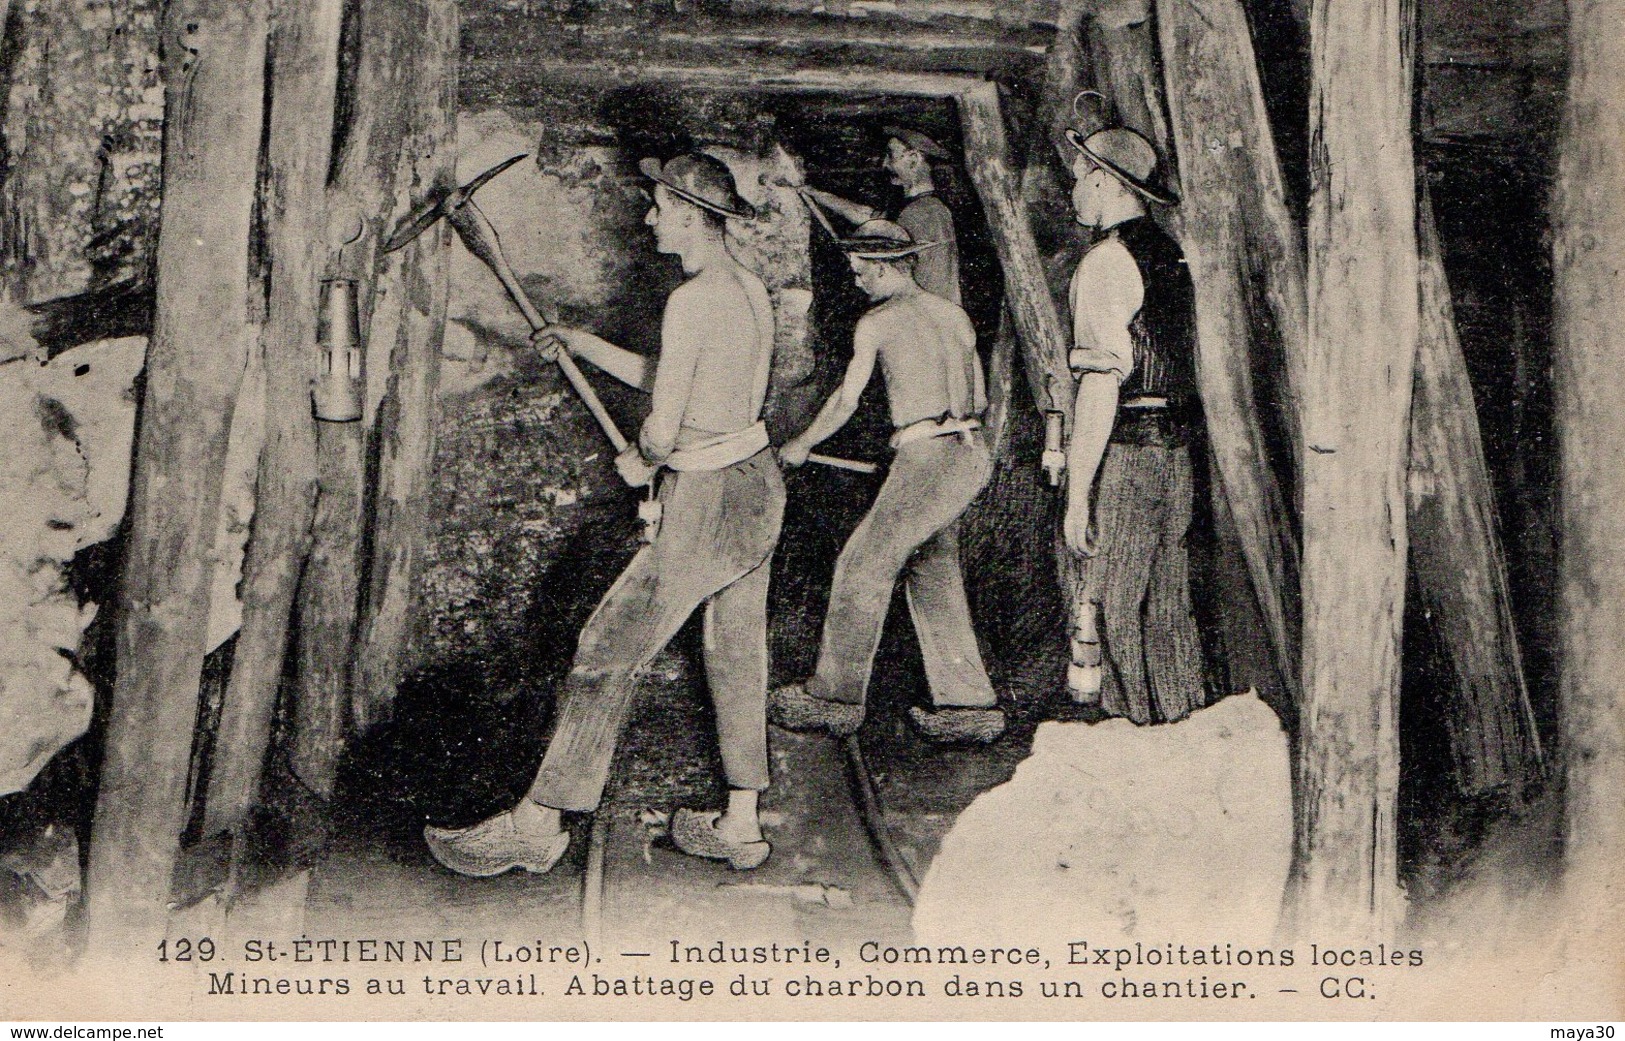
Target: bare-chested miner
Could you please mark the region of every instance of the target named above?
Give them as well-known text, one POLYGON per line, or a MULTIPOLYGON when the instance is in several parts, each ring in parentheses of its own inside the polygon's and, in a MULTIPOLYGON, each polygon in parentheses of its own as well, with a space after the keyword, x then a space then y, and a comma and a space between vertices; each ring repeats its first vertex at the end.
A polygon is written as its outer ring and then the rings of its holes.
POLYGON ((488 877, 517 867, 538 873, 554 867, 569 844, 561 813, 596 810, 636 689, 638 676, 698 606, 705 603, 704 648, 706 674, 716 711, 721 755, 730 793, 723 813, 678 809, 672 820, 672 840, 687 853, 728 861, 735 869, 756 868, 771 852, 758 824, 757 795, 769 785, 766 733, 767 666, 766 613, 770 558, 777 543, 786 495, 762 419, 774 337, 773 315, 765 285, 728 253, 724 218, 753 218, 724 163, 706 155, 683 155, 663 165, 647 158, 639 167, 656 184, 648 217, 659 252, 677 254, 688 278, 667 300, 657 361, 618 347, 582 330, 553 327, 535 337, 544 355, 562 348, 652 396, 652 410, 636 443, 615 460, 620 475, 633 487, 645 486, 662 469, 670 471, 659 484, 663 518, 652 542, 641 549, 597 607, 581 633, 572 667, 559 694, 556 729, 528 795, 509 810, 466 829, 425 828, 425 837, 437 861, 462 874, 488 877))
POLYGON ((971 622, 958 555, 958 519, 992 476, 991 456, 978 431, 987 396, 972 323, 960 306, 921 288, 913 274, 913 258, 932 244, 914 241, 907 230, 886 220, 871 220, 842 242, 858 285, 876 304, 857 324, 852 357, 842 383, 807 429, 779 450, 786 465, 801 466, 811 449, 849 421, 879 359, 893 423, 895 456, 876 500, 839 555, 817 665, 811 679, 775 690, 769 709, 774 723, 793 729, 826 729, 839 737, 854 732, 863 721, 866 692, 886 615, 900 574, 922 652, 934 708, 910 707, 910 718, 927 737, 944 742, 991 741, 1004 731, 1005 719, 982 661, 971 622))

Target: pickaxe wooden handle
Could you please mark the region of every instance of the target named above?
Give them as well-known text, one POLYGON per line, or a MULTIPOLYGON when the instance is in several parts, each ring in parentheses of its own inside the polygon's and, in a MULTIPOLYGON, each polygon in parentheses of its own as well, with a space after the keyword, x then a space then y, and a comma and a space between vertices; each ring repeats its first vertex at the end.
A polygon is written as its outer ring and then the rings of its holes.
MULTIPOLYGON (((403 220, 383 246, 384 254, 404 247, 443 216, 449 221, 468 250, 493 271, 534 332, 541 332, 553 324, 540 313, 523 289, 503 251, 495 228, 475 203, 473 196, 478 189, 525 157, 522 153, 499 163, 446 195, 424 206, 403 220)), ((556 355, 557 362, 567 378, 618 452, 626 451, 628 444, 594 390, 568 353, 561 350, 556 355)))
POLYGON ((818 453, 810 453, 807 458, 808 462, 859 473, 870 474, 878 473, 880 468, 877 464, 830 456, 818 453))
POLYGON ((803 186, 797 186, 796 190, 799 196, 832 240, 839 241, 840 237, 820 205, 803 186))
MULTIPOLYGON (((554 323, 541 314, 524 290, 503 251, 496 230, 471 197, 447 212, 447 217, 468 250, 491 268, 534 332, 542 332, 554 323)), ((561 349, 556 356, 557 364, 618 452, 625 451, 629 444, 616 425, 593 388, 567 351, 561 349)))

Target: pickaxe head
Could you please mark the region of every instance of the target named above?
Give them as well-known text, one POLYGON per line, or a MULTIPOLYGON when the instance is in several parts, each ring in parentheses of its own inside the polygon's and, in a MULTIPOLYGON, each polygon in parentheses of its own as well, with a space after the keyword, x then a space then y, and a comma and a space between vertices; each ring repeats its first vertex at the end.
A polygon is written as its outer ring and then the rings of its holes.
POLYGON ((478 189, 513 165, 526 158, 527 154, 520 154, 505 160, 480 174, 441 198, 424 205, 401 221, 382 248, 382 254, 391 253, 407 245, 444 216, 465 204, 478 189))

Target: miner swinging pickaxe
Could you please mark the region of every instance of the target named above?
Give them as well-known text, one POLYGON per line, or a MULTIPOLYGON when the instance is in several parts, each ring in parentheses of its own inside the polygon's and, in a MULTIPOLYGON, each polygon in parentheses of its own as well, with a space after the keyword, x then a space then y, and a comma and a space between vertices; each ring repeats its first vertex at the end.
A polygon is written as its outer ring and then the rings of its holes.
MULTIPOLYGON (((503 251, 495 228, 473 199, 475 192, 495 177, 526 157, 522 154, 504 160, 438 200, 426 205, 404 219, 383 246, 382 252, 386 254, 404 247, 443 217, 447 219, 467 249, 492 270, 535 333, 541 333, 555 323, 541 314, 524 290, 503 251)), ((565 350, 555 353, 557 363, 618 453, 627 450, 628 443, 583 373, 565 350)), ((869 474, 878 471, 876 465, 814 454, 808 461, 869 474)))

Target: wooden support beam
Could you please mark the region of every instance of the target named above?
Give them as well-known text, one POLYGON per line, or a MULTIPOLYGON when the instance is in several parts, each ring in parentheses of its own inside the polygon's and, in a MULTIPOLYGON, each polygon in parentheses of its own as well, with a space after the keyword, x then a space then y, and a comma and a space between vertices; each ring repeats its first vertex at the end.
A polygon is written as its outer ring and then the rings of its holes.
POLYGON ((93 952, 121 957, 148 950, 143 934, 161 934, 187 806, 186 782, 199 699, 213 550, 230 420, 247 355, 248 244, 260 137, 267 5, 255 0, 172 0, 163 16, 167 121, 163 163, 164 193, 157 253, 157 295, 130 502, 130 532, 124 558, 115 686, 90 847, 87 901, 93 952), (142 943, 115 946, 131 935, 142 943))
POLYGON ((465 53, 478 57, 504 50, 511 54, 568 48, 619 49, 639 45, 690 44, 706 48, 758 54, 807 55, 825 51, 880 48, 919 53, 965 52, 983 54, 986 61, 1000 56, 1043 56, 1051 42, 1050 26, 1029 22, 1010 24, 991 22, 935 25, 884 18, 849 19, 757 11, 717 15, 640 11, 630 13, 601 7, 582 16, 541 15, 496 5, 470 5, 462 24, 465 53))
POLYGON ((1067 363, 1068 339, 1052 296, 1025 207, 1020 203, 1011 169, 1011 159, 996 84, 982 82, 956 96, 963 129, 965 165, 981 201, 1005 282, 1006 300, 1022 347, 1025 369, 1034 401, 1041 409, 1050 405, 1049 386, 1070 386, 1070 373, 1067 363))
MULTIPOLYGON (((414 578, 429 535, 429 499, 436 440, 437 392, 449 289, 450 229, 443 222, 391 257, 380 275, 380 298, 368 333, 375 347, 390 345, 388 388, 377 418, 378 478, 373 516, 369 578, 353 666, 355 722, 362 729, 385 715, 402 671, 414 616, 412 597, 414 578)), ((436 193, 455 188, 455 145, 458 73, 458 16, 453 0, 425 0, 428 14, 409 102, 413 129, 402 151, 397 210, 402 213, 436 193)))
POLYGON ((1511 593, 1471 383, 1459 340, 1433 212, 1424 183, 1418 199, 1421 323, 1411 417, 1408 493, 1412 572, 1455 679, 1446 695, 1449 730, 1458 786, 1465 795, 1481 795, 1505 786, 1515 793, 1538 776, 1542 757, 1539 735, 1527 692, 1511 607, 1511 593))
POLYGON ((349 735, 351 701, 349 665, 359 607, 361 542, 365 523, 363 514, 364 432, 360 422, 319 422, 316 429, 317 492, 310 553, 299 592, 295 726, 289 758, 294 772, 311 791, 322 798, 331 797, 338 764, 349 735))
POLYGON ((155 287, 149 274, 102 285, 87 291, 24 306, 11 304, 0 305, 0 363, 23 355, 45 361, 85 343, 131 336, 151 336, 155 287))
POLYGON ((159 3, 91 0, 35 0, 4 5, 0 103, 7 137, 0 145, 5 176, 0 179, 0 277, 6 300, 23 303, 76 294, 113 279, 126 279, 149 267, 155 212, 145 204, 158 194, 162 108, 142 99, 146 68, 158 51, 159 3))
POLYGON ((1301 387, 1303 439, 1303 711, 1300 738, 1298 926, 1349 937, 1388 936, 1400 912, 1397 882, 1398 702, 1407 556, 1405 478, 1419 314, 1414 163, 1412 153, 1412 16, 1410 0, 1314 0, 1312 25, 1311 192, 1308 233, 1309 344, 1301 387))
POLYGON ((240 824, 256 793, 285 666, 294 598, 309 546, 315 490, 315 436, 309 385, 314 371, 319 282, 326 262, 325 186, 330 157, 343 0, 284 0, 277 10, 271 42, 271 103, 267 143, 268 187, 262 208, 270 262, 268 311, 261 341, 266 373, 265 440, 260 459, 253 532, 246 552, 242 585, 243 617, 217 738, 217 767, 210 783, 206 820, 211 830, 240 824))
MULTIPOLYGON (((1067 0, 1057 16, 1058 22, 1046 62, 1044 81, 1037 103, 1032 128, 1027 136, 1019 186, 1012 201, 1027 210, 1050 182, 1055 154, 1054 143, 1059 140, 1070 114, 1070 103, 1077 90, 1080 71, 1084 61, 1080 27, 1093 0, 1067 0)), ((1009 304, 1002 310, 989 361, 989 438, 997 459, 1006 449, 1015 366, 1015 353, 1020 343, 1009 304)), ((1042 409, 1049 401, 1048 386, 1041 386, 1029 366, 1028 379, 1034 402, 1042 409)), ((1047 278, 1041 285, 1049 293, 1047 278)), ((1057 320, 1063 313, 1057 304, 1057 320)))
POLYGON ((1022 172, 1022 200, 1030 206, 1047 182, 1045 175, 1055 164, 1058 148, 1070 148, 1064 144, 1063 132, 1072 124, 1072 101, 1083 84, 1090 59, 1085 47, 1084 28, 1086 18, 1096 0, 1066 0, 1059 11, 1052 41, 1046 59, 1043 88, 1039 97, 1027 149, 1027 160, 1022 172))
POLYGON ((812 67, 781 59, 742 60, 735 56, 733 62, 685 61, 679 57, 615 60, 614 56, 585 53, 579 56, 503 56, 469 62, 466 69, 470 90, 484 90, 486 85, 499 82, 512 87, 535 88, 553 86, 609 89, 647 83, 663 83, 691 90, 758 90, 803 93, 868 94, 886 96, 953 97, 981 80, 975 76, 926 72, 899 72, 881 67, 859 65, 812 67))
POLYGON ((1087 30, 1096 87, 1107 97, 1119 123, 1134 129, 1156 144, 1165 164, 1161 174, 1172 189, 1179 189, 1179 163, 1164 101, 1163 76, 1157 51, 1158 43, 1152 23, 1150 2, 1106 3, 1103 10, 1090 19, 1087 30))
POLYGON ((1297 668, 1300 652, 1298 551, 1286 499, 1279 484, 1264 432, 1263 409, 1272 406, 1289 417, 1286 426, 1293 428, 1296 411, 1289 389, 1270 402, 1254 384, 1255 356, 1266 333, 1253 320, 1265 300, 1289 373, 1306 348, 1304 262, 1298 232, 1291 221, 1244 8, 1238 0, 1158 0, 1157 19, 1173 149, 1179 161, 1184 201, 1178 212, 1179 230, 1197 293, 1198 380, 1219 487, 1236 534, 1282 682, 1293 703, 1302 697, 1297 668))
POLYGON ((956 27, 974 25, 979 22, 1043 22, 1053 19, 1057 0, 910 0, 902 4, 893 0, 749 0, 748 8, 755 10, 798 15, 815 15, 832 20, 894 20, 911 23, 938 24, 956 27))
MULTIPOLYGON (((1570 75, 1553 207, 1557 338, 1555 354, 1556 419, 1561 449, 1563 548, 1561 570, 1562 649, 1561 706, 1566 828, 1565 859, 1580 899, 1617 890, 1619 856, 1625 848, 1625 813, 1621 813, 1620 792, 1625 790, 1625 655, 1619 636, 1625 629, 1625 552, 1625 510, 1625 385, 1619 376, 1625 351, 1625 211, 1625 155, 1618 146, 1625 137, 1625 36, 1618 31, 1625 13, 1623 0, 1590 0, 1569 4, 1570 75)), ((1619 906, 1587 908, 1616 923, 1619 906)))
MULTIPOLYGON (((351 718, 351 662, 360 609, 365 523, 364 476, 368 425, 364 422, 317 423, 316 448, 318 490, 310 556, 300 594, 297 723, 292 752, 295 773, 318 795, 330 797, 351 718)), ((378 245, 390 230, 401 147, 410 129, 406 104, 427 17, 421 0, 387 0, 355 8, 357 46, 350 100, 350 126, 335 166, 337 174, 328 196, 330 274, 356 282, 362 329, 369 328, 377 285, 378 245)))

